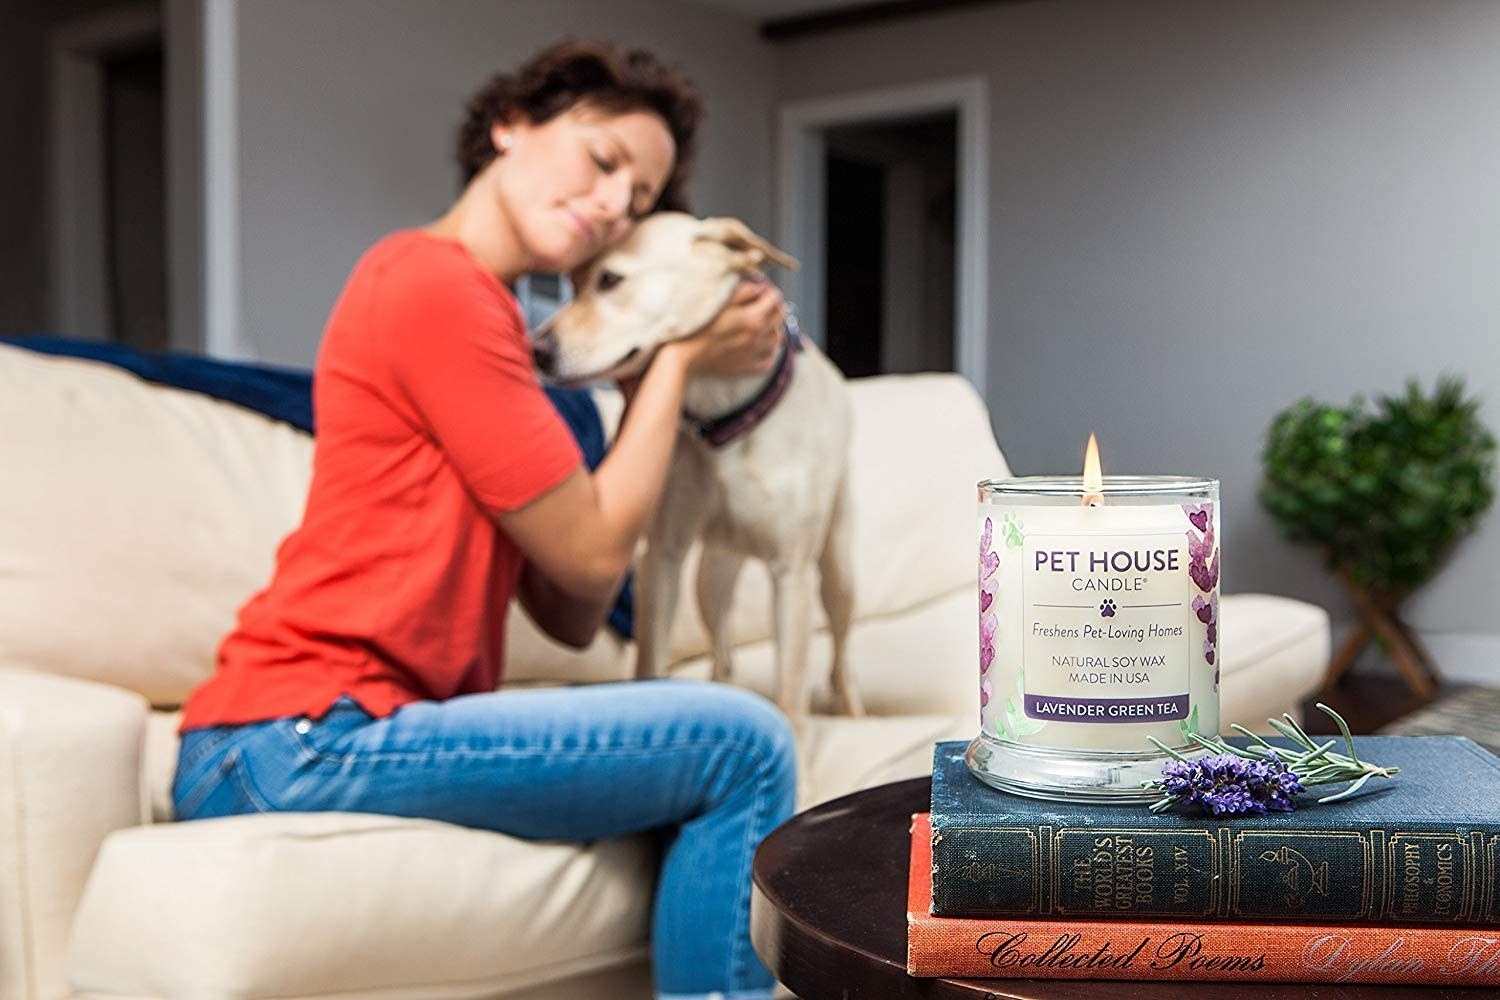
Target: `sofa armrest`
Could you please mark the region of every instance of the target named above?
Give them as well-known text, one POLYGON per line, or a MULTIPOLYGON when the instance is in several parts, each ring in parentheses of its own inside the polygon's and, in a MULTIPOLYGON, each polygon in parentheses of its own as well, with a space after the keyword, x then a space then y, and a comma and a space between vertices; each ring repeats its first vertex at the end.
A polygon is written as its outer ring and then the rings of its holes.
POLYGON ((0 956, 0 996, 31 999, 66 995, 65 958, 72 917, 103 839, 114 829, 142 824, 150 818, 140 776, 148 704, 139 694, 102 684, 36 672, 0 668, 0 956))

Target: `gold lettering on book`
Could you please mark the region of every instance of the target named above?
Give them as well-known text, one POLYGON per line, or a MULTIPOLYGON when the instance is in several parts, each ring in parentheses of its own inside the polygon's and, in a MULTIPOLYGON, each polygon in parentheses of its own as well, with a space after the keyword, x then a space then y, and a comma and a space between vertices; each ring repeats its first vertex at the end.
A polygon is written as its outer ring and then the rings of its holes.
POLYGON ((1387 845, 1388 911, 1397 919, 1458 921, 1468 914, 1473 898, 1480 889, 1475 867, 1478 860, 1472 854, 1468 840, 1460 834, 1415 832, 1392 833, 1387 845))
POLYGON ((1141 828, 1062 828, 1050 841, 1052 860, 1050 881, 1058 915, 1095 915, 1112 912, 1176 917, 1215 913, 1228 888, 1215 833, 1203 830, 1166 831, 1141 828))
POLYGON ((1410 916, 1415 913, 1420 903, 1421 889, 1421 847, 1411 842, 1402 847, 1402 883, 1400 911, 1403 916, 1410 916))
POLYGON ((1453 916, 1455 898, 1454 889, 1454 845, 1442 842, 1436 849, 1436 866, 1437 870, 1434 909, 1438 916, 1453 916))
POLYGON ((1091 890, 1092 904, 1095 911, 1151 908, 1155 874, 1155 848, 1148 844, 1137 844, 1134 838, 1118 834, 1094 837, 1093 849, 1088 859, 1075 861, 1073 876, 1075 888, 1091 890))

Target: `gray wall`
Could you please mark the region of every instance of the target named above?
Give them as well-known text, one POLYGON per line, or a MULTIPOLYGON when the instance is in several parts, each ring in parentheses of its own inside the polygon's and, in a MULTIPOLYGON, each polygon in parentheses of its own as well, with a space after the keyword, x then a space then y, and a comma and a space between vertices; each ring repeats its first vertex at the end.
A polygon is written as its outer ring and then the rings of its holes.
POLYGON ((451 150, 463 100, 493 74, 563 36, 644 45, 685 68, 705 95, 708 111, 693 190, 695 210, 740 216, 765 231, 769 228, 774 55, 749 20, 696 4, 639 0, 509 0, 445 0, 440 4, 402 0, 258 0, 238 7, 240 346, 249 355, 280 363, 311 364, 326 315, 353 262, 375 239, 392 229, 425 223, 440 214, 458 191, 451 150))
MULTIPOLYGON (((1353 613, 1312 552, 1283 543, 1255 499, 1264 429, 1275 412, 1304 394, 1341 402, 1356 393, 1399 389, 1406 376, 1458 372, 1484 397, 1489 425, 1500 429, 1500 3, 1459 0, 1261 0, 1254 2, 1052 0, 977 8, 812 38, 779 47, 779 98, 800 99, 978 73, 988 79, 990 111, 990 406, 1000 442, 1018 474, 1076 470, 1088 431, 1100 432, 1108 470, 1210 474, 1223 479, 1225 582, 1230 591, 1262 590, 1315 600, 1346 621, 1353 613)), ((1494 678, 1500 671, 1499 526, 1494 513, 1409 610, 1449 674, 1494 678)))

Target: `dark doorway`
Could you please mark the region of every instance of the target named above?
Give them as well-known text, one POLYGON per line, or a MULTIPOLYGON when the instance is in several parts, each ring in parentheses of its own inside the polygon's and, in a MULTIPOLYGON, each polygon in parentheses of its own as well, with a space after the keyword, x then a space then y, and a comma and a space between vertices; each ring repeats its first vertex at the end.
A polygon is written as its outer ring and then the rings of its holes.
POLYGON ((114 340, 145 350, 163 350, 169 346, 165 166, 165 108, 162 45, 158 42, 104 54, 101 63, 103 72, 104 158, 107 289, 109 298, 110 331, 114 340))
POLYGON ((885 177, 882 167, 829 153, 827 164, 826 202, 829 219, 824 316, 827 353, 848 378, 872 375, 881 372, 882 282, 884 231, 885 177))
POLYGON ((837 126, 826 129, 826 284, 823 323, 828 356, 850 377, 887 373, 955 370, 956 272, 957 115, 951 112, 909 119, 837 126))

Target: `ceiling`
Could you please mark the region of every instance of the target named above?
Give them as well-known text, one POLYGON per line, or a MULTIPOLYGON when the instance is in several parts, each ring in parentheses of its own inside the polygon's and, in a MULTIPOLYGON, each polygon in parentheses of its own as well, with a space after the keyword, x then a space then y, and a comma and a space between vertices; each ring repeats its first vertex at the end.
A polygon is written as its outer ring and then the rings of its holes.
POLYGON ((695 0, 700 4, 734 12, 758 21, 771 20, 830 11, 838 9, 865 5, 869 0, 695 0))

